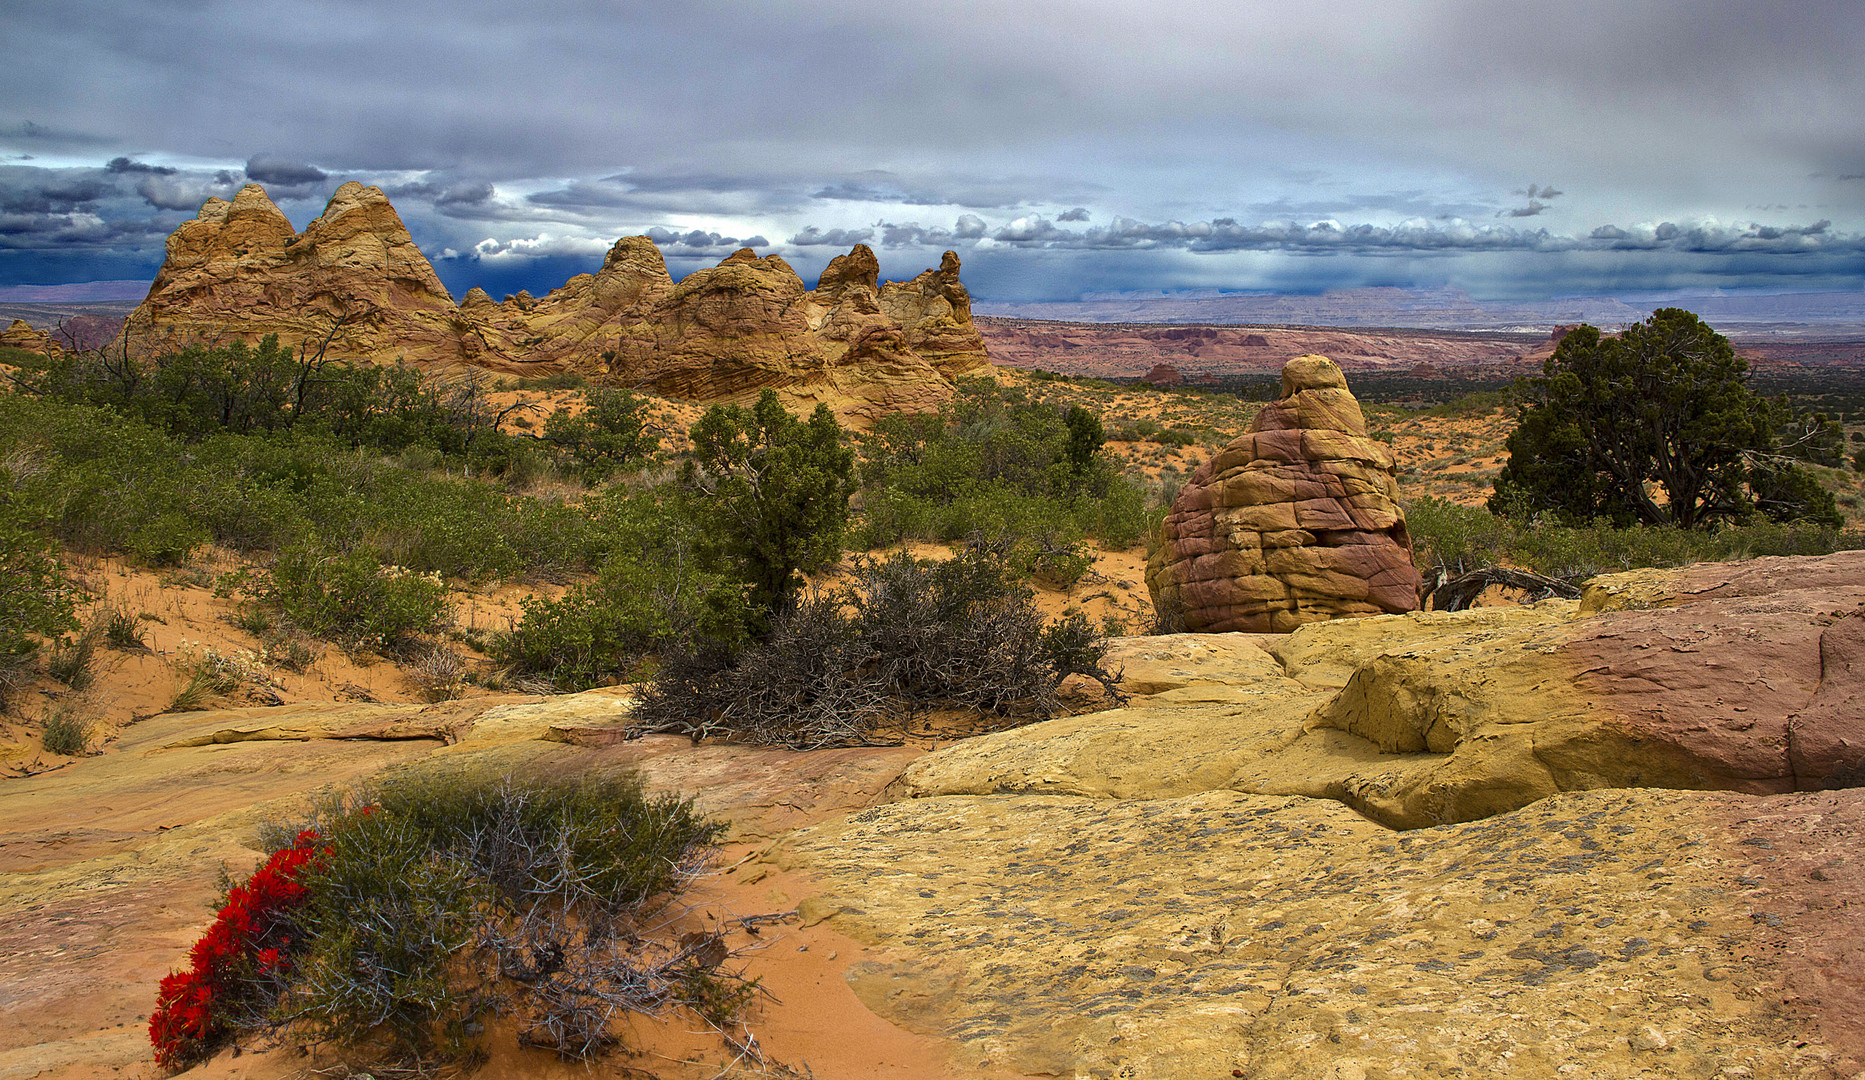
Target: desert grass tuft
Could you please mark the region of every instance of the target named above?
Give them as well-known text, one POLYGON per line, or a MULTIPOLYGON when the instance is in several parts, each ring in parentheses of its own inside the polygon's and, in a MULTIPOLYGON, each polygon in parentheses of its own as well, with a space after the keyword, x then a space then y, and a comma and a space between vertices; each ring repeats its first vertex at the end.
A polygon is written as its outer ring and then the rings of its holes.
POLYGON ((105 639, 111 646, 128 651, 146 651, 148 648, 139 616, 131 614, 126 606, 119 603, 111 603, 103 607, 99 620, 103 626, 105 639))
POLYGON ((96 728, 95 721, 81 714, 75 705, 64 705, 50 713, 43 722, 41 734, 41 744, 46 752, 70 757, 81 756, 87 752, 96 728))
POLYGON ((73 690, 81 691, 90 687, 95 681, 94 663, 98 646, 105 634, 105 626, 100 622, 92 622, 73 637, 61 639, 55 644, 47 662, 47 673, 73 690))
POLYGON ((424 700, 431 702, 451 700, 460 697, 466 685, 468 669, 465 657, 455 649, 437 644, 427 650, 408 666, 405 673, 407 678, 424 700))

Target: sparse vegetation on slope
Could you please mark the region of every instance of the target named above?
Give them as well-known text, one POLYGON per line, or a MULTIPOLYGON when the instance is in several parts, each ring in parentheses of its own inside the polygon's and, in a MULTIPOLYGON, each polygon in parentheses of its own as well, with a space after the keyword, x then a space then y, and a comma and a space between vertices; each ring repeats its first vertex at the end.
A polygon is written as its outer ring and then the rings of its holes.
POLYGON ((1006 552, 1018 569, 1061 585, 1072 584, 1086 569, 1083 542, 1092 536, 1114 549, 1137 544, 1149 522, 1146 491, 1126 475, 1103 449, 1105 433, 1101 418, 1083 405, 1046 401, 991 379, 965 379, 951 405, 936 415, 884 417, 862 440, 862 520, 852 540, 858 548, 890 547, 905 540, 978 541, 1006 552))
POLYGON ((1644 567, 1672 567, 1691 563, 1781 555, 1816 555, 1865 547, 1865 535, 1818 523, 1762 521, 1710 531, 1667 525, 1614 526, 1604 521, 1583 525, 1566 525, 1498 517, 1486 508, 1461 505, 1440 497, 1426 496, 1409 502, 1406 520, 1413 540, 1415 562, 1428 579, 1439 570, 1453 576, 1504 562, 1574 582, 1597 574, 1644 567))

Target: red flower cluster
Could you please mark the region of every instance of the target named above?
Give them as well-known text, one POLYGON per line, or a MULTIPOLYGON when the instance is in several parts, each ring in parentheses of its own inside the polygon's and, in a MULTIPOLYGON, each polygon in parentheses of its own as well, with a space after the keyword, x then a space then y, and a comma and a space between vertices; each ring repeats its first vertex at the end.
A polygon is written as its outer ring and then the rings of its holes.
POLYGON ((176 1070, 204 1057, 232 1033, 229 1018, 239 1005, 252 1005, 267 984, 289 968, 292 943, 290 912, 305 901, 307 891, 297 878, 329 848, 317 850, 318 833, 308 829, 298 834, 294 846, 274 853, 244 885, 232 887, 210 930, 192 947, 188 971, 172 973, 162 980, 149 1030, 159 1066, 176 1070))

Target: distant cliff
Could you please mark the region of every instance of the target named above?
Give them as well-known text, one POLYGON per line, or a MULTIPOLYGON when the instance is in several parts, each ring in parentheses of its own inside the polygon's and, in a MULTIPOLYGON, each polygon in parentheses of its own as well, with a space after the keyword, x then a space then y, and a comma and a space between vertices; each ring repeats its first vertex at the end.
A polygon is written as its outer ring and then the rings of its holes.
POLYGON ((870 419, 889 412, 929 410, 949 399, 956 376, 988 368, 990 361, 972 318, 956 254, 910 281, 880 284, 878 260, 864 244, 833 260, 812 292, 782 257, 743 251, 674 283, 654 242, 643 236, 618 239, 597 273, 579 275, 542 298, 520 295, 498 303, 477 287, 456 305, 381 190, 350 182, 337 189, 322 215, 298 233, 257 184, 244 187, 231 202, 213 198, 168 238, 166 262, 124 331, 132 349, 277 334, 287 344, 329 342, 329 355, 351 360, 465 366, 526 375, 571 370, 672 397, 703 401, 749 401, 766 387, 776 389, 792 409, 825 402, 846 418, 870 419))

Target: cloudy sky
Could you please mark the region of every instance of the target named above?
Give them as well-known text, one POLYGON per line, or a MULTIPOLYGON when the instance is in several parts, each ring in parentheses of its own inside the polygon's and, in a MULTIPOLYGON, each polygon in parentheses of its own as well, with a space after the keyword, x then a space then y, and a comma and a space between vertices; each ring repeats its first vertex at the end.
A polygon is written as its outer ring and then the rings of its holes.
POLYGON ((1858 290, 1865 286, 1865 20, 1856 0, 1464 0, 1289 3, 1109 0, 787 0, 784 4, 570 0, 539 6, 500 0, 7 0, 0 16, 0 286, 151 277, 167 234, 206 199, 260 181, 299 228, 350 178, 384 187, 450 288, 541 292, 595 265, 616 236, 645 232, 659 240, 677 276, 746 246, 784 255, 809 279, 853 242, 873 245, 888 277, 906 277, 958 249, 974 294, 996 300, 1070 299, 1101 291, 1207 289, 1301 291, 1364 285, 1453 286, 1490 299, 1681 289, 1858 290))

